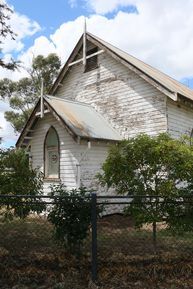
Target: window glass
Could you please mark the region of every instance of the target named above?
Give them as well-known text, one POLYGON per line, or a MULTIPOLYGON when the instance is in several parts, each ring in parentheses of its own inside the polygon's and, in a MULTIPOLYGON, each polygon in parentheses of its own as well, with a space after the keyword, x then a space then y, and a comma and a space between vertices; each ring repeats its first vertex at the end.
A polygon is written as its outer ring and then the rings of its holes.
POLYGON ((59 147, 58 136, 55 129, 51 127, 48 132, 46 137, 45 144, 45 177, 50 178, 59 178, 59 147))

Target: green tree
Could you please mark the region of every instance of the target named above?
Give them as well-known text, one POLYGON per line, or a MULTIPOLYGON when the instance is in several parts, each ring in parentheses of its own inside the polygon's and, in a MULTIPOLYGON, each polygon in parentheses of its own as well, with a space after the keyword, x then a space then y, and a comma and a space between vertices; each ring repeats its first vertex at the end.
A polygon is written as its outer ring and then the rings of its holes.
MULTIPOLYGON (((2 45, 4 39, 8 37, 14 40, 16 35, 15 35, 10 26, 8 23, 9 20, 11 15, 12 11, 9 6, 5 3, 0 3, 0 45, 2 45)), ((17 67, 18 63, 12 59, 11 60, 10 62, 5 62, 1 55, 0 60, 0 66, 7 69, 12 70, 13 70, 17 67)), ((0 51, 1 53, 1 48, 0 51)))
POLYGON ((166 134, 161 134, 155 137, 151 137, 147 135, 141 135, 121 142, 117 145, 111 147, 107 158, 102 168, 103 172, 99 176, 100 181, 104 185, 115 188, 118 194, 129 195, 133 196, 131 203, 126 210, 135 218, 136 226, 140 227, 145 223, 153 223, 154 240, 155 242, 156 223, 165 220, 169 227, 187 230, 192 230, 193 224, 193 205, 187 199, 193 196, 193 148, 187 144, 182 140, 175 140, 166 134), (180 202, 184 205, 176 205, 176 202, 180 202), (146 196, 152 196, 151 198, 146 196))
POLYGON ((0 94, 2 98, 9 101, 10 106, 13 110, 5 112, 5 116, 6 120, 10 122, 13 127, 15 131, 20 132, 28 119, 31 112, 40 95, 41 83, 42 78, 44 82, 44 93, 47 94, 53 82, 56 77, 61 66, 61 62, 56 54, 52 53, 45 57, 41 55, 34 58, 32 62, 32 67, 28 71, 30 76, 23 78, 18 81, 13 81, 6 78, 0 81, 0 94))
POLYGON ((51 53, 46 57, 39 55, 33 59, 32 64, 32 68, 28 70, 29 73, 33 83, 35 86, 38 92, 40 92, 41 88, 41 79, 43 79, 44 83, 44 94, 48 93, 52 85, 54 80, 58 74, 59 71, 61 67, 61 62, 59 58, 55 53, 51 53))
MULTIPOLYGON (((42 174, 37 170, 30 168, 29 163, 28 157, 25 151, 21 149, 17 150, 12 149, 4 150, 0 149, 0 195, 34 195, 33 201, 39 200, 34 197, 36 196, 44 194, 42 188, 43 183, 42 178, 42 174)), ((6 215, 12 215, 18 216, 22 218, 26 217, 32 210, 39 213, 44 209, 44 206, 36 204, 31 204, 31 199, 13 198, 5 197, 0 199, 0 209, 7 207, 6 208, 6 215)))

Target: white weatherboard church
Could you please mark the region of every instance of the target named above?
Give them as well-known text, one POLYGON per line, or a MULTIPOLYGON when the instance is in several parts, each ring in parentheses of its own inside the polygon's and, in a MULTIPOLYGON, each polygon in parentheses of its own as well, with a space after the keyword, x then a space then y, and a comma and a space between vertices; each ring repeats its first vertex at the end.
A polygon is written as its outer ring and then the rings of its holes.
POLYGON ((89 33, 85 32, 78 42, 66 63, 59 74, 48 95, 43 96, 36 105, 17 142, 16 147, 24 147, 30 152, 33 168, 39 168, 44 174, 44 181, 45 189, 52 183, 62 182, 69 188, 74 188, 83 185, 89 188, 97 188, 96 174, 100 169, 107 155, 108 148, 112 143, 116 143, 122 139, 134 136, 139 133, 147 133, 151 135, 155 135, 161 132, 168 132, 174 137, 178 137, 183 134, 192 134, 193 124, 193 91, 170 77, 99 38, 89 33))

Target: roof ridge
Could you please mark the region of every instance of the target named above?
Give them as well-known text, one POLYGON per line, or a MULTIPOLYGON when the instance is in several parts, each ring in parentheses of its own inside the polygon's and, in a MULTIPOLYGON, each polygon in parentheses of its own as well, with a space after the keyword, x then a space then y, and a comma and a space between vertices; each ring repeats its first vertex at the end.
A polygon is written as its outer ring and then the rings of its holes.
MULTIPOLYGON (((148 66, 154 69, 158 70, 163 73, 165 74, 165 73, 156 68, 149 64, 148 64, 142 60, 136 57, 124 50, 105 40, 104 40, 101 38, 91 33, 87 32, 87 34, 94 38, 96 38, 96 40, 97 40, 101 41, 100 40, 106 43, 111 46, 112 46, 116 49, 117 49, 133 58, 134 58, 138 61, 139 61, 148 66)), ((170 76, 166 74, 168 76, 171 78, 170 76)))
MULTIPOLYGON (((193 89, 192 89, 188 87, 187 86, 176 79, 172 77, 168 74, 164 72, 158 68, 155 67, 134 56, 126 51, 122 49, 99 37, 89 32, 87 32, 88 35, 100 42, 104 45, 106 44, 117 50, 118 50, 122 53, 127 55, 132 58, 137 62, 139 62, 145 66, 148 67, 156 72, 161 73, 161 74, 166 76, 169 80, 173 81, 178 85, 182 86, 186 89, 190 91, 189 92, 193 93, 193 89)), ((135 67, 139 69, 141 69, 137 67, 137 66, 135 67)), ((109 48, 108 46, 107 48, 109 48)))
MULTIPOLYGON (((113 56, 113 54, 118 61, 123 61, 123 64, 135 73, 157 89, 170 98, 175 101, 177 101, 179 96, 183 96, 193 101, 193 89, 192 89, 164 72, 148 64, 134 56, 123 50, 95 35, 87 31, 87 39, 97 45, 101 45, 105 49, 113 56)), ((50 91, 51 93, 55 93, 59 83, 60 83, 68 70, 68 64, 70 60, 74 59, 77 52, 78 47, 81 46, 83 36, 82 34, 79 40, 64 66, 61 70, 50 91)))

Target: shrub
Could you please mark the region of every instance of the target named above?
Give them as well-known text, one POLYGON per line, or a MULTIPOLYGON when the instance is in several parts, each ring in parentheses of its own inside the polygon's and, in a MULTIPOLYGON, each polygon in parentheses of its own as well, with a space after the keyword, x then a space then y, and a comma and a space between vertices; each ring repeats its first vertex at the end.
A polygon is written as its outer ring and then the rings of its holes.
POLYGON ((55 200, 55 204, 51 210, 48 216, 48 220, 54 225, 54 233, 55 237, 69 252, 79 256, 81 247, 84 241, 88 235, 89 229, 91 222, 91 200, 90 195, 85 188, 81 188, 78 190, 75 189, 68 191, 64 185, 60 183, 60 185, 51 186, 51 195, 56 196, 55 200), (59 196, 59 198, 56 197, 59 196))
POLYGON ((183 140, 174 140, 168 134, 163 134, 153 137, 143 134, 121 142, 117 145, 112 146, 110 150, 107 158, 102 168, 103 172, 98 176, 102 184, 115 188, 118 194, 133 195, 133 200, 127 210, 134 218, 136 222, 136 226, 140 227, 145 223, 152 223, 155 237, 156 223, 164 219, 170 228, 178 230, 192 230, 193 226, 193 206, 190 202, 193 195, 193 148, 183 140), (150 200, 144 196, 156 196, 148 203, 144 200, 150 200), (180 201, 184 203, 177 206, 176 201, 180 201), (160 195, 160 199, 155 197, 160 195))
POLYGON ((5 216, 9 217, 13 215, 12 214, 21 218, 25 218, 31 211, 41 213, 45 206, 38 204, 36 196, 43 194, 42 188, 43 184, 42 178, 42 174, 37 170, 30 168, 28 158, 24 150, 20 149, 17 150, 13 149, 4 150, 0 149, 0 195, 8 195, 12 196, 17 195, 30 195, 34 196, 33 200, 29 199, 19 198, 12 198, 6 197, 0 198, 0 208, 6 208, 5 216))

